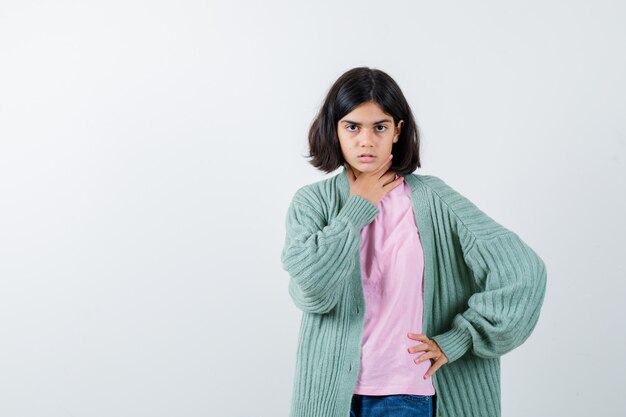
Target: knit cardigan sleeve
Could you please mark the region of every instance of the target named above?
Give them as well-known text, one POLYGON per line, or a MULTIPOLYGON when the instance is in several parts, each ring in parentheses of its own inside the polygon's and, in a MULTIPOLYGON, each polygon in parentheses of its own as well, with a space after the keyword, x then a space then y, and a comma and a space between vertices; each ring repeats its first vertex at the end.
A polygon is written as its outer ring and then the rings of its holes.
POLYGON ((469 350, 478 357, 487 358, 499 357, 522 344, 530 335, 538 320, 546 289, 546 266, 542 259, 515 233, 496 222, 476 206, 437 177, 430 176, 429 181, 435 193, 454 221, 453 233, 462 251, 462 256, 471 271, 475 286, 479 290, 470 296, 465 310, 455 316, 448 331, 432 337, 437 343, 450 362, 457 360, 469 350))
POLYGON ((304 312, 321 314, 329 312, 338 302, 344 282, 357 266, 360 238, 360 229, 372 221, 380 211, 377 207, 368 200, 358 195, 350 195, 337 215, 328 222, 313 194, 302 187, 295 194, 287 211, 285 224, 286 234, 281 259, 283 269, 288 272, 290 277, 288 291, 295 305, 304 312))

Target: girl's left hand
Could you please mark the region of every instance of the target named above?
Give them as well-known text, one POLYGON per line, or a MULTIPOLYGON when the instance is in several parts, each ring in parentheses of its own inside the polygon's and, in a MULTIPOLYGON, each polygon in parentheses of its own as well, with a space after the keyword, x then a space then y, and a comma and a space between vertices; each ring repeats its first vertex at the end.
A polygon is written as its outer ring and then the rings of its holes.
POLYGON ((424 376, 424 380, 433 374, 443 365, 448 362, 448 358, 441 350, 439 346, 435 341, 430 339, 425 334, 408 333, 408 337, 411 339, 420 341, 424 343, 408 348, 408 353, 414 353, 420 351, 426 351, 413 361, 417 364, 427 359, 431 359, 435 360, 424 376))

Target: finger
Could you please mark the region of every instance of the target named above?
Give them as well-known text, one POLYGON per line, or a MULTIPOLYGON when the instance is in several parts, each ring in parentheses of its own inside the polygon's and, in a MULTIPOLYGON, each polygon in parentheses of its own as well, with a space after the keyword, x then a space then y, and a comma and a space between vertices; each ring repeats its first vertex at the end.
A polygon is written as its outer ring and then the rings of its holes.
POLYGON ((384 178, 385 185, 389 185, 396 181, 396 172, 394 171, 388 171, 380 178, 384 178))
POLYGON ((383 178, 389 183, 395 180, 396 173, 393 171, 392 170, 388 170, 380 177, 383 178))
POLYGON ((406 335, 410 338, 414 340, 418 340, 423 341, 428 340, 428 338, 426 335, 418 333, 409 333, 406 335))
POLYGON ((417 364, 418 364, 428 359, 434 358, 438 356, 437 352, 429 351, 427 352, 422 354, 413 361, 417 364))
POLYGON ((427 343, 423 343, 421 344, 412 346, 407 349, 409 353, 414 353, 420 351, 427 350, 429 349, 429 345, 427 343))
POLYGON ((445 362, 440 360, 438 360, 430 367, 426 373, 425 372, 424 379, 425 379, 434 374, 445 362))
POLYGON ((439 345, 435 340, 430 341, 432 342, 432 343, 436 348, 437 349, 443 354, 439 345))
POLYGON ((404 182, 404 178, 402 176, 397 179, 383 186, 383 190, 386 192, 387 192, 395 188, 400 185, 404 182))

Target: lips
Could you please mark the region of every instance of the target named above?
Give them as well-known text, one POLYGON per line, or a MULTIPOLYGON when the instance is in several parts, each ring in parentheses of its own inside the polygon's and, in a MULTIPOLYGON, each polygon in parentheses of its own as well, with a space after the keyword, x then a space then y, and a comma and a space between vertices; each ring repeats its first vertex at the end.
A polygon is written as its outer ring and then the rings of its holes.
POLYGON ((365 154, 358 156, 358 158, 359 162, 364 163, 369 163, 374 162, 376 157, 369 154, 365 154))
POLYGON ((362 155, 358 155, 358 157, 372 157, 375 155, 369 154, 360 154, 362 155))

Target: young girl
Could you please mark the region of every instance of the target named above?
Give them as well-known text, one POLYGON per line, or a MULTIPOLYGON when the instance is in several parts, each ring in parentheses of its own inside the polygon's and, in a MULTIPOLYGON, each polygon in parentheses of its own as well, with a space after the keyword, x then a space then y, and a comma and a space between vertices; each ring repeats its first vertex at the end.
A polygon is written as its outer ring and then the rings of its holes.
POLYGON ((286 214, 286 237, 281 256, 282 266, 289 274, 288 294, 302 312, 290 417, 432 417, 500 417, 500 357, 525 342, 537 323, 546 288, 546 268, 544 262, 518 235, 495 221, 438 177, 413 173, 420 166, 418 129, 408 103, 395 81, 383 71, 362 67, 346 71, 333 85, 309 131, 310 163, 327 174, 342 166, 340 174, 297 189, 286 214))

